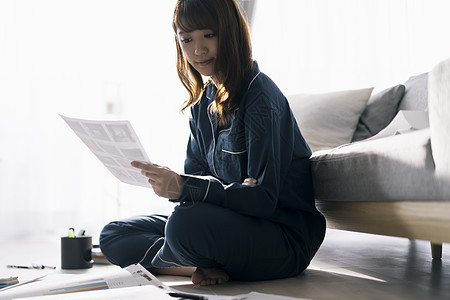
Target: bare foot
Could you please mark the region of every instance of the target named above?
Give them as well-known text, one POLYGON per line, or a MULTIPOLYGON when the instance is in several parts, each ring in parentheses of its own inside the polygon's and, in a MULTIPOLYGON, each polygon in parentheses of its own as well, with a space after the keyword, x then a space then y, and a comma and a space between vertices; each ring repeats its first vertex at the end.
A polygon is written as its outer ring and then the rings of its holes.
POLYGON ((212 285, 226 283, 229 279, 229 278, 228 274, 224 271, 218 268, 205 269, 203 268, 197 268, 193 274, 191 279, 194 284, 198 284, 202 286, 212 285))

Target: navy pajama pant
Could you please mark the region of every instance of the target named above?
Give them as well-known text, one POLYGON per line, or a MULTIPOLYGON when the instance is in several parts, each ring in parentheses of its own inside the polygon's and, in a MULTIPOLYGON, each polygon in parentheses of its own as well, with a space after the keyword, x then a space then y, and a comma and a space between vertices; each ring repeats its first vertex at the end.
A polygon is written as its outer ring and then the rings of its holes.
POLYGON ((124 267, 132 264, 139 263, 146 268, 156 268, 180 266, 191 266, 205 268, 219 267, 228 273, 231 278, 237 280, 265 280, 289 277, 297 275, 306 268, 310 260, 310 252, 293 246, 292 239, 285 231, 283 225, 270 222, 266 220, 240 214, 222 207, 206 203, 183 203, 176 207, 170 217, 158 215, 139 216, 119 221, 112 222, 106 225, 100 235, 100 246, 103 253, 111 263, 124 267))

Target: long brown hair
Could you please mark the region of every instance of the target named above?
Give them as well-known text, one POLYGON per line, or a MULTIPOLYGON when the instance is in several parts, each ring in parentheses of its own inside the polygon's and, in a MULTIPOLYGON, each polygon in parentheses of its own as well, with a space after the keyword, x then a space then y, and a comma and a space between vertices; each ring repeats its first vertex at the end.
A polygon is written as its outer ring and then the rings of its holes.
POLYGON ((189 93, 189 98, 184 104, 182 111, 197 103, 200 99, 205 87, 201 74, 190 65, 182 52, 177 36, 177 29, 188 32, 200 29, 212 29, 218 38, 218 51, 215 63, 215 71, 214 78, 218 88, 215 100, 211 105, 210 110, 217 115, 220 125, 228 125, 228 117, 239 105, 239 100, 245 78, 253 64, 249 27, 235 0, 178 0, 174 12, 172 25, 175 32, 175 37, 177 52, 177 70, 179 78, 189 93))

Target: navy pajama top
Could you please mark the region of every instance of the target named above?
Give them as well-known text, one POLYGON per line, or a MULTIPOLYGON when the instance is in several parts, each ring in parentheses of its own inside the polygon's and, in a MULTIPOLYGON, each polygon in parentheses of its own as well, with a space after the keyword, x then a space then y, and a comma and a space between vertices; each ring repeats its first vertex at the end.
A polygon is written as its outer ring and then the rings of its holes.
POLYGON ((191 131, 185 163, 185 185, 181 196, 177 201, 184 202, 189 201, 196 202, 203 201, 230 209, 239 213, 279 223, 292 231, 305 233, 305 227, 316 226, 319 231, 324 231, 324 223, 322 215, 315 208, 309 161, 311 151, 300 131, 286 98, 271 79, 260 71, 256 61, 244 85, 245 90, 242 94, 239 107, 230 117, 229 125, 225 128, 219 128, 217 120, 210 114, 209 105, 215 98, 216 86, 212 82, 207 86, 200 101, 191 108, 190 127, 191 131), (245 178, 253 178, 257 180, 257 185, 242 185, 245 178), (309 215, 313 224, 304 221, 305 214, 309 215))

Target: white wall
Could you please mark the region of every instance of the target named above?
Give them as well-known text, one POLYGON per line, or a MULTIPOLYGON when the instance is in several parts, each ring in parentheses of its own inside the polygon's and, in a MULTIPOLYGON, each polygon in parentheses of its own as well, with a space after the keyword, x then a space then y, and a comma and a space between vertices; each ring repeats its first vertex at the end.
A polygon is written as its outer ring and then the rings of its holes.
POLYGON ((286 94, 302 92, 317 92, 374 86, 376 90, 400 83, 404 83, 410 76, 429 71, 438 62, 450 56, 450 40, 447 36, 450 28, 450 19, 448 15, 450 8, 450 2, 445 0, 305 0, 288 0, 266 1, 257 1, 254 17, 253 39, 254 55, 259 62, 262 71, 270 75, 286 94))
POLYGON ((46 0, 42 1, 0 1, 0 238, 28 234, 35 231, 56 234, 66 234, 67 227, 85 228, 95 235, 108 220, 140 213, 169 212, 171 207, 166 201, 158 198, 148 189, 128 186, 117 182, 60 118, 58 113, 74 117, 102 119, 130 119, 152 160, 182 172, 186 142, 188 137, 187 117, 179 113, 180 105, 187 96, 176 75, 174 43, 171 22, 174 1, 111 1, 107 0, 73 1, 46 0))

